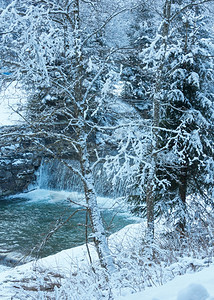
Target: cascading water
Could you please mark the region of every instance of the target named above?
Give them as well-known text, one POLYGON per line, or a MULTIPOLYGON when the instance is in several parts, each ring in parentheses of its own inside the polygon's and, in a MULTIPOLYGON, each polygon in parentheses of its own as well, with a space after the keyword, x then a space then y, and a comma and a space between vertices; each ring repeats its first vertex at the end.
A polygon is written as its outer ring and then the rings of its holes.
MULTIPOLYGON (((39 170, 37 174, 37 184, 40 189, 45 189, 62 191, 83 192, 83 186, 81 181, 79 177, 75 174, 65 165, 61 162, 55 159, 50 160, 43 160, 39 170)), ((94 171, 95 188, 97 195, 101 196, 114 197, 122 196, 123 192, 122 188, 115 191, 111 184, 111 180, 108 179, 102 165, 97 165, 94 171)), ((68 163, 77 169, 80 169, 79 162, 74 160, 69 160, 68 163)))
MULTIPOLYGON (((82 192, 83 190, 82 184, 81 181, 76 174, 75 174, 62 163, 55 159, 51 159, 53 160, 43 160, 39 169, 37 173, 37 182, 38 188, 43 189, 63 191, 67 191, 82 192)), ((78 169, 79 169, 79 165, 78 161, 74 161, 70 160, 69 163, 70 164, 74 167, 78 169)))

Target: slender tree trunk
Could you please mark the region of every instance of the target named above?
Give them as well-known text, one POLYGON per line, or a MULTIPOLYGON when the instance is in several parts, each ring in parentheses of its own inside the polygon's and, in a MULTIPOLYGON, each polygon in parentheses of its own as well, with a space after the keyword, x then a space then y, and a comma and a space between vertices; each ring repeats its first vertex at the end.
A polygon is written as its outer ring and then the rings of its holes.
POLYGON ((181 233, 181 235, 184 235, 186 228, 186 215, 185 217, 186 209, 186 201, 187 191, 188 173, 187 175, 188 167, 188 163, 186 159, 186 164, 182 167, 181 172, 180 180, 179 185, 179 194, 181 202, 181 214, 180 219, 178 225, 178 227, 181 233))
POLYGON ((153 239, 154 237, 154 190, 153 181, 151 180, 152 181, 148 184, 147 189, 146 201, 147 209, 147 222, 146 239, 149 244, 153 239))
MULTIPOLYGON (((109 283, 111 276, 111 274, 115 272, 115 268, 112 256, 109 249, 106 234, 103 223, 99 207, 98 208, 97 198, 94 186, 94 180, 92 172, 90 168, 86 139, 83 134, 80 138, 80 162, 82 174, 85 179, 83 183, 84 187, 84 192, 88 209, 88 212, 92 229, 93 237, 94 242, 101 266, 106 270, 106 279, 109 283)), ((111 291, 109 286, 109 299, 112 299, 111 291)))
POLYGON ((152 156, 151 161, 151 166, 150 173, 148 178, 148 182, 146 198, 147 210, 147 240, 153 240, 154 236, 154 211, 155 193, 157 181, 156 177, 158 160, 159 136, 159 129, 158 129, 160 122, 160 116, 161 96, 161 92, 163 88, 164 76, 164 71, 165 53, 167 45, 167 39, 169 30, 171 10, 171 0, 166 0, 163 13, 164 17, 162 29, 162 44, 164 47, 164 51, 160 59, 159 66, 157 73, 155 88, 155 92, 153 100, 153 120, 152 139, 151 152, 152 156))
POLYGON ((75 63, 74 92, 76 103, 80 104, 76 106, 76 110, 74 113, 78 121, 78 125, 76 130, 77 138, 79 146, 78 147, 79 157, 81 169, 83 180, 84 191, 87 204, 88 208, 88 212, 92 228, 94 242, 101 266, 105 269, 107 274, 106 277, 107 282, 109 282, 111 274, 115 271, 115 268, 111 254, 108 246, 106 234, 103 224, 102 218, 100 212, 97 202, 97 198, 94 186, 94 181, 92 171, 90 168, 89 158, 87 146, 87 138, 88 130, 91 131, 87 127, 87 121, 85 120, 86 114, 88 107, 87 101, 83 102, 84 96, 84 91, 83 82, 84 72, 82 64, 83 56, 80 32, 79 2, 79 0, 74 0, 73 4, 74 22, 74 28, 73 26, 75 41, 74 40, 75 46, 75 63))
POLYGON ((89 215, 92 228, 93 236, 94 241, 100 262, 102 267, 104 267, 110 275, 111 274, 115 271, 115 269, 112 257, 109 249, 108 246, 105 229, 104 228, 102 219, 99 208, 98 207, 96 194, 94 190, 93 176, 91 172, 92 171, 86 170, 87 173, 86 178, 87 182, 84 186, 85 195, 88 208, 89 215))

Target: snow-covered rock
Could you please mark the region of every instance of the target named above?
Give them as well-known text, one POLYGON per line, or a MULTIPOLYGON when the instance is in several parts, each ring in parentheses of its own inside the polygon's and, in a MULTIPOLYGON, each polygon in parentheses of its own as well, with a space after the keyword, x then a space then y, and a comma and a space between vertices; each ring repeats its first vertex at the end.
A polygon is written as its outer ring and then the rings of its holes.
POLYGON ((180 291, 178 295, 177 300, 204 300, 208 299, 209 295, 205 287, 200 284, 196 284, 192 283, 186 288, 180 291))

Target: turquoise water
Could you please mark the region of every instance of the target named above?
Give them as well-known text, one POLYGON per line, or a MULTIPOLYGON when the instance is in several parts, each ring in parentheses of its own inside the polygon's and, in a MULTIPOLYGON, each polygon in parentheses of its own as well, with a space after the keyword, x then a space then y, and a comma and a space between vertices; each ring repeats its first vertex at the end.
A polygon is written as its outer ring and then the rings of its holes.
MULTIPOLYGON (((62 250, 80 245, 85 243, 85 229, 86 211, 79 211, 61 228, 50 237, 43 247, 39 251, 39 247, 47 234, 54 228, 59 220, 63 222, 78 209, 83 207, 74 205, 69 202, 67 198, 72 196, 74 201, 80 201, 81 195, 77 196, 64 192, 37 191, 25 195, 21 195, 8 199, 0 200, 0 253, 16 252, 22 255, 30 255, 34 257, 44 257, 58 252, 62 250), (30 252, 35 248, 33 252, 30 252)), ((115 232, 129 224, 134 223, 134 220, 117 208, 110 208, 113 203, 110 199, 106 199, 102 198, 99 205, 106 207, 102 211, 104 221, 108 234, 115 232)))

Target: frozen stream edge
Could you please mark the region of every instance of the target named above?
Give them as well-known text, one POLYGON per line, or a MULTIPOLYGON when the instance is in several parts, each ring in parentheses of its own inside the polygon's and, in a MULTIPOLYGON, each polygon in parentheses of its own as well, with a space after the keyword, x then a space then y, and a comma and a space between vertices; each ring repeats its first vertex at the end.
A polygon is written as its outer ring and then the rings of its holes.
MULTIPOLYGON (((34 261, 0 273, 0 300, 9 300, 14 295, 16 291, 14 288, 14 281, 20 280, 24 278, 30 278, 37 267, 38 268, 47 269, 50 271, 56 271, 66 275, 76 268, 77 270, 86 264, 89 264, 86 247, 87 246, 84 245, 62 251, 56 254, 41 259, 36 262, 34 261)), ((188 292, 183 300, 188 300, 192 299, 196 300, 214 300, 212 297, 200 298, 202 297, 191 298, 194 293, 194 289, 193 287, 205 289, 210 295, 214 295, 214 265, 213 263, 208 267, 204 268, 202 271, 194 273, 188 273, 181 276, 177 276, 172 280, 161 286, 147 288, 142 292, 131 294, 127 291, 123 292, 121 296, 117 296, 114 300, 181 300, 178 297, 179 293, 188 292)), ((109 238, 109 245, 112 252, 116 246, 116 248, 120 247, 129 249, 129 246, 140 237, 145 229, 145 225, 141 224, 134 224, 128 225, 119 231, 113 234, 109 238)), ((97 259, 96 251, 92 245, 90 245, 90 249, 93 260, 97 259)), ((118 290, 118 295, 120 294, 118 290)))

